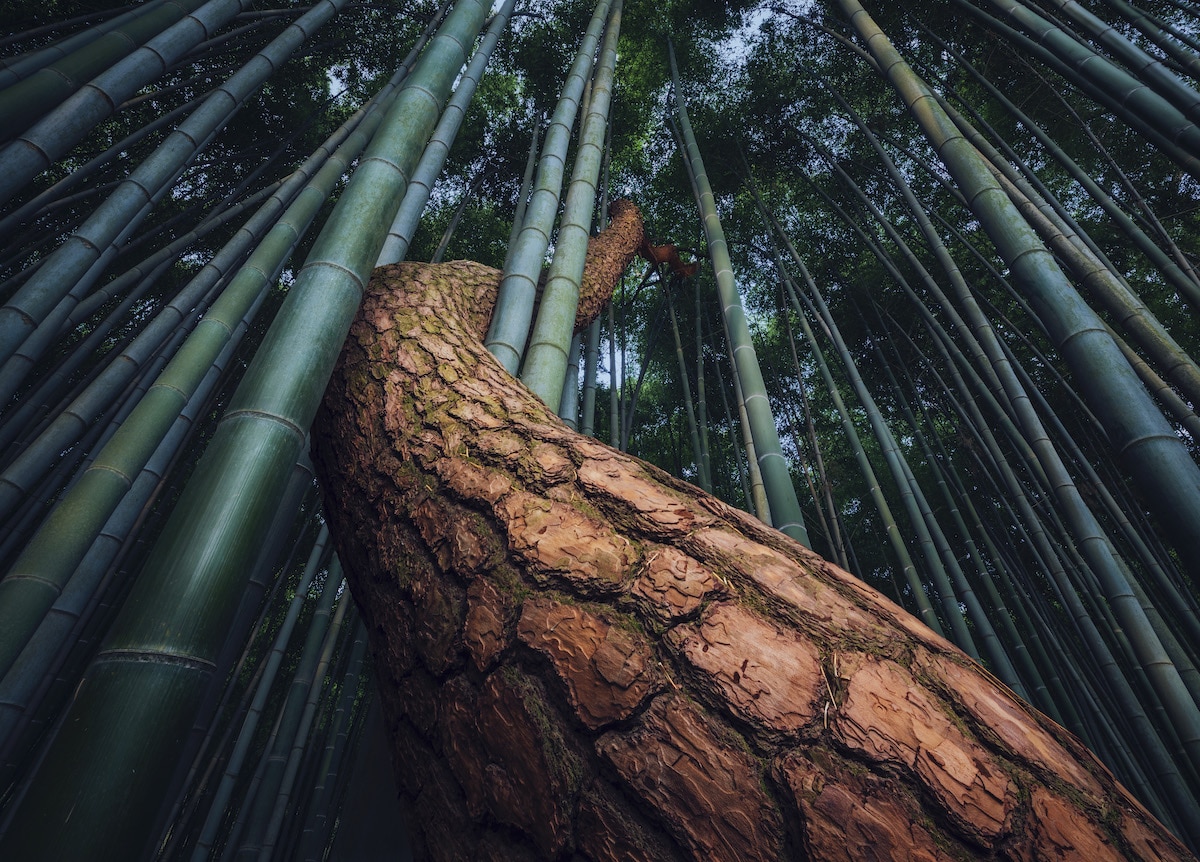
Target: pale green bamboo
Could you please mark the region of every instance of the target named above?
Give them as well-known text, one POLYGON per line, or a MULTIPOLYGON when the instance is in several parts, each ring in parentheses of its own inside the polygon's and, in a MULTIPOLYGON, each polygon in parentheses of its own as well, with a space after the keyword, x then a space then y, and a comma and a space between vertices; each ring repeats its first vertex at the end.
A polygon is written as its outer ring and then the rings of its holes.
POLYGON ((742 443, 746 458, 747 479, 749 490, 747 500, 752 503, 754 514, 767 525, 772 523, 770 506, 755 446, 741 383, 737 372, 736 359, 727 334, 725 339, 732 373, 731 378, 734 400, 738 414, 737 427, 741 433, 742 443))
MULTIPOLYGON (((1083 284, 1087 286, 1103 305, 1193 401, 1200 404, 1200 371, 1089 237, 1074 221, 1030 171, 1027 181, 1011 167, 1003 156, 963 117, 935 93, 931 93, 965 137, 977 147, 995 177, 1030 224, 1083 284)), ((1187 299, 1195 293, 1195 284, 1118 208, 1123 220, 1117 220, 1127 234, 1146 250, 1146 246, 1158 253, 1149 255, 1160 267, 1175 287, 1187 299), (1181 289, 1191 283, 1191 293, 1181 289)), ((1085 174, 1082 180, 1099 203, 1106 194, 1085 174)))
MULTIPOLYGON (((44 432, 46 423, 43 417, 56 415, 61 411, 64 392, 71 391, 66 397, 72 400, 78 395, 70 386, 73 376, 83 364, 89 361, 114 328, 126 323, 129 310, 153 287, 161 276, 178 258, 185 249, 210 232, 243 215, 245 211, 280 191, 282 183, 276 182, 206 221, 160 250, 98 292, 101 299, 112 299, 128 288, 124 297, 100 322, 91 324, 91 331, 53 371, 41 378, 24 394, 0 427, 0 452, 16 439, 23 444, 44 432)), ((111 355, 123 355, 125 347, 110 350, 111 355)), ((55 338, 63 338, 68 333, 60 331, 55 338)), ((88 319, 81 312, 80 320, 88 319)))
POLYGON ((130 4, 122 9, 115 9, 50 24, 43 27, 5 36, 1 44, 7 45, 24 38, 29 38, 41 32, 53 32, 104 14, 121 13, 79 31, 72 35, 58 40, 43 48, 0 59, 0 87, 5 89, 43 68, 84 48, 102 36, 161 5, 165 0, 148 0, 148 2, 130 4))
POLYGON ((704 347, 700 323, 702 316, 701 289, 702 279, 694 278, 694 322, 695 364, 697 380, 697 420, 699 428, 701 459, 701 475, 705 483, 701 486, 711 491, 713 487, 711 455, 708 434, 708 417, 705 380, 704 347))
MULTIPOLYGON (((596 379, 599 368, 599 347, 601 335, 601 320, 598 315, 589 326, 585 345, 585 373, 581 414, 581 433, 590 436, 595 436, 595 419, 596 379)), ((613 124, 610 120, 606 125, 606 132, 600 189, 601 193, 598 226, 602 231, 607 225, 607 214, 609 199, 611 144, 613 132, 613 124)), ((610 367, 609 372, 611 386, 615 369, 610 367)), ((607 306, 611 309, 616 291, 607 306)))
MULTIPOLYGON (((1073 549, 1068 541, 1055 542, 1048 534, 1045 519, 1035 511, 1023 486, 992 435, 989 423, 978 410, 971 395, 972 388, 960 378, 946 333, 935 333, 934 343, 953 377, 951 385, 941 384, 944 391, 968 396, 963 405, 971 416, 963 422, 979 438, 980 446, 967 450, 977 459, 980 452, 988 454, 991 463, 976 472, 979 476, 993 480, 998 476, 1003 489, 996 497, 1004 503, 1014 502, 1022 517, 1012 519, 1019 532, 1026 536, 1026 544, 1041 559, 1041 570, 1048 575, 1057 603, 1063 607, 1088 652, 1091 665, 1100 671, 1110 692, 1107 697, 1135 728, 1133 735, 1139 739, 1145 761, 1165 789, 1173 807, 1189 815, 1181 817, 1182 823, 1200 823, 1200 808, 1180 773, 1180 765, 1168 750, 1161 731, 1153 725, 1129 676, 1113 652, 1121 647, 1111 645, 1100 625, 1080 597, 1077 586, 1078 576, 1068 571, 1069 561, 1063 562, 1066 552, 1073 549)), ((934 332, 934 321, 925 323, 934 332)), ((926 360, 922 367, 933 368, 926 360)), ((998 541, 1010 541, 1006 536, 998 541)))
POLYGON ((521 185, 518 194, 508 241, 506 245, 506 254, 502 271, 507 271, 510 265, 517 241, 524 223, 526 211, 533 187, 535 169, 537 168, 538 136, 540 121, 536 120, 532 123, 529 147, 521 185))
MULTIPOLYGON (((40 116, 52 109, 95 75, 130 53, 134 48, 201 7, 207 0, 178 0, 178 2, 155 4, 94 41, 53 62, 17 83, 0 91, 0 117, 5 118, 0 139, 6 139, 21 132, 40 116)), ((6 194, 0 201, 8 200, 6 194)))
MULTIPOLYGON (((800 324, 802 332, 837 412, 843 433, 866 484, 869 495, 884 524, 885 535, 900 567, 903 577, 909 588, 918 618, 933 631, 942 634, 943 630, 918 574, 904 538, 892 513, 875 472, 867 456, 838 386, 826 361, 806 316, 800 304, 799 295, 785 269, 780 266, 780 274, 783 279, 792 308, 800 324)), ((797 260, 797 269, 807 285, 812 277, 802 260, 797 260)))
POLYGON ((186 168, 187 163, 223 128, 244 103, 307 39, 344 7, 349 0, 321 0, 311 10, 291 25, 226 81, 143 162, 0 309, 0 361, 6 361, 38 325, 66 315, 98 279, 118 251, 119 244, 131 234, 186 168))
POLYGON ((557 412, 567 425, 574 430, 578 428, 579 418, 579 368, 582 349, 582 334, 576 333, 569 344, 567 363, 561 389, 559 405, 557 412))
POLYGON ((250 5, 250 0, 209 0, 205 4, 156 36, 90 81, 0 150, 0 203, 5 202, 63 155, 71 150, 90 130, 103 121, 147 84, 161 75, 200 43, 209 38, 230 19, 250 5))
POLYGON ((208 780, 216 770, 220 752, 226 751, 235 729, 249 705, 263 666, 262 655, 266 645, 258 642, 257 633, 265 631, 288 601, 286 590, 299 555, 309 552, 322 538, 318 504, 312 464, 306 450, 298 460, 254 565, 255 574, 241 599, 237 617, 231 627, 205 701, 194 722, 169 791, 164 797, 172 806, 164 805, 154 833, 158 858, 174 858, 171 848, 180 834, 183 821, 191 817, 197 797, 208 790, 208 780), (298 536, 292 530, 299 519, 303 523, 298 536), (254 677, 246 683, 245 672, 253 667, 254 677), (231 705, 236 694, 240 701, 231 705), (286 543, 288 554, 281 554, 286 543))
MULTIPOLYGON (((911 527, 922 550, 927 569, 937 590, 943 609, 943 619, 948 623, 954 642, 967 653, 978 659, 979 653, 959 606, 961 601, 972 612, 971 617, 981 632, 988 631, 985 615, 956 565, 952 572, 948 572, 942 560, 953 557, 946 548, 940 548, 934 537, 934 528, 922 507, 923 495, 915 482, 909 479, 910 473, 893 435, 860 373, 815 281, 806 276, 805 281, 817 320, 841 361, 847 377, 862 408, 897 488, 911 527)), ((786 246, 793 261, 798 267, 802 262, 789 241, 786 246)), ((1000 666, 1008 659, 998 647, 996 659, 1000 666)))
MULTIPOLYGON (((122 549, 146 506, 161 487, 184 442, 209 403, 246 331, 249 321, 243 320, 161 442, 113 511, 82 558, 62 560, 64 567, 74 561, 74 568, 68 574, 65 586, 0 682, 0 704, 24 704, 57 650, 68 637, 71 627, 99 591, 110 565, 122 549)), ((0 707, 0 738, 5 735, 4 707, 0 707)))
POLYGON ((1200 80, 1200 57, 1195 52, 1195 44, 1194 40, 1190 47, 1175 40, 1183 35, 1176 28, 1122 0, 1102 0, 1109 6, 1133 24, 1141 34, 1158 47, 1172 60, 1180 65, 1194 78, 1200 80))
POLYGON ((483 4, 460 0, 408 79, 334 209, 167 524, 96 661, 86 673, 63 726, 0 847, 10 858, 108 856, 136 857, 144 840, 142 820, 173 769, 173 740, 187 728, 247 576, 246 570, 308 428, 399 199, 444 101, 487 14, 483 4), (63 827, 60 814, 74 804, 71 820, 63 827), (133 771, 140 777, 136 783, 120 779, 133 771))
MULTIPOLYGON (((1047 0, 1047 6, 1056 9, 1077 26, 1092 40, 1105 48, 1140 80, 1151 87, 1158 94, 1176 106, 1185 116, 1194 121, 1200 118, 1200 95, 1159 61, 1133 44, 1116 29, 1073 0, 1047 0)), ((1050 35, 1049 22, 1020 3, 1011 4, 989 0, 993 5, 1006 11, 1012 17, 1037 34, 1043 42, 1047 42, 1050 35)), ((1098 62, 1089 58, 1085 62, 1090 69, 1098 62)), ((1154 114, 1161 114, 1161 109, 1147 108, 1154 114)), ((1097 53, 1095 57, 1104 58, 1097 53)))
MULTIPOLYGON (((463 74, 431 137, 407 187, 404 197, 394 218, 375 266, 382 266, 404 260, 414 231, 427 204, 434 185, 441 172, 474 94, 495 47, 507 27, 515 0, 505 0, 494 16, 483 39, 463 74)), ((464 197, 465 202, 470 195, 469 191, 464 197)), ((435 263, 441 255, 435 254, 435 263)), ((482 170, 477 179, 482 179, 482 170)))
MULTIPOLYGON (((0 237, 6 236, 23 226, 27 220, 38 215, 43 206, 60 200, 69 190, 97 173, 115 158, 128 151, 147 136, 167 126, 199 105, 208 95, 210 91, 204 91, 199 95, 174 109, 159 116, 122 138, 103 152, 73 170, 65 177, 17 208, 7 213, 0 221, 0 237)), ((98 189, 107 191, 109 187, 99 187, 92 185, 87 188, 87 193, 96 195, 98 189)))
POLYGON ((601 333, 600 317, 598 317, 588 326, 584 354, 584 382, 580 424, 581 433, 590 436, 595 436, 595 420, 596 380, 599 361, 599 349, 601 333))
POLYGON ((330 730, 317 772, 299 844, 300 851, 296 856, 308 862, 322 862, 326 857, 324 850, 335 821, 338 787, 337 777, 350 770, 343 771, 347 752, 353 750, 350 742, 355 726, 359 725, 367 707, 371 703, 370 686, 360 700, 361 677, 367 655, 367 631, 361 617, 354 626, 353 641, 336 709, 330 721, 330 730))
MULTIPOLYGON (((480 168, 476 173, 474 178, 460 198, 451 218, 443 232, 439 242, 430 258, 431 262, 438 263, 442 262, 454 234, 474 196, 478 191, 485 176, 485 168, 480 168)), ((406 230, 410 235, 415 228, 415 221, 406 230)))
MULTIPOLYGON (((1002 664, 1011 652, 1015 663, 1020 666, 1020 672, 1010 663, 1006 673, 997 674, 1023 698, 1032 701, 1030 694, 1041 695, 1036 703, 1054 717, 1061 714, 1025 644, 1014 626, 1011 613, 997 590, 990 572, 959 508, 958 500, 950 488, 940 461, 934 452, 913 412, 908 398, 903 392, 879 341, 872 335, 871 344, 904 415, 923 454, 927 465, 934 475, 938 489, 975 571, 974 582, 982 587, 990 602, 994 613, 985 618, 990 622, 994 618, 1005 634, 1002 664)), ((909 381, 911 388, 911 377, 901 365, 899 370, 909 381)), ((989 649, 989 659, 996 662, 989 649)), ((989 637, 998 637, 994 631, 989 637)))
POLYGON ((687 362, 684 354, 674 302, 674 291, 681 281, 670 284, 663 284, 661 288, 665 291, 680 378, 681 400, 683 401, 696 471, 697 485, 710 494, 713 490, 704 470, 704 463, 697 423, 697 419, 687 369, 687 362))
POLYGON ((521 380, 553 410, 558 408, 577 309, 601 166, 614 78, 623 0, 613 0, 581 129, 573 169, 555 242, 555 250, 522 365, 521 380))
MULTIPOLYGON (((1095 314, 1084 304, 1048 252, 996 182, 975 149, 963 137, 857 0, 838 0, 841 7, 972 204, 973 211, 1021 283, 1077 379, 1085 397, 1105 425, 1114 448, 1121 452, 1136 480, 1153 496, 1148 501, 1172 536, 1180 553, 1195 559, 1200 557, 1200 534, 1194 528, 1200 521, 1200 470, 1150 398, 1095 314)), ((1200 768, 1200 710, 1150 627, 1149 620, 1111 559, 1111 550, 1102 535, 1085 543, 1085 550, 1125 631, 1130 635, 1140 661, 1169 713, 1193 768, 1200 768)), ((1059 497, 1060 504, 1084 527, 1091 513, 1074 498, 1059 497)), ((1043 467, 1050 471, 1052 463, 1043 460, 1043 467)))
POLYGON ((1160 371, 1175 384, 1181 394, 1193 403, 1200 404, 1200 368, 1135 293, 1084 244, 1071 234, 1064 232, 1065 226, 1049 216, 1037 200, 1011 182, 1000 169, 996 167, 994 175, 1026 220, 1074 276, 1111 315, 1115 322, 1157 365, 1160 371))
POLYGON ((1048 133, 951 47, 927 30, 925 32, 1001 104, 1085 190, 1158 269, 1176 291, 1196 308, 1200 308, 1200 285, 1181 263, 1171 259, 1141 228, 1108 193, 1053 140, 1048 133))
POLYGON ((742 452, 737 441, 739 426, 734 420, 730 406, 724 376, 719 373, 720 363, 716 362, 718 372, 716 376, 719 387, 719 393, 728 431, 729 444, 743 496, 743 507, 745 511, 751 511, 754 507, 754 499, 748 473, 742 460, 742 452))
MULTIPOLYGON (((314 578, 325 556, 328 531, 324 524, 311 550, 307 562, 267 656, 262 661, 264 670, 259 680, 220 781, 210 804, 209 811, 196 842, 192 857, 195 862, 205 862, 217 837, 218 830, 253 740, 276 676, 287 653, 288 645, 314 578)), ((324 615, 328 616, 328 606, 336 594, 336 581, 329 587, 330 578, 326 578, 328 597, 324 592, 315 601, 317 609, 325 607, 324 615)))
MULTIPOLYGON (((515 375, 519 369, 528 339, 537 287, 555 218, 558 212, 566 155, 580 100, 610 7, 610 0, 598 0, 588 27, 577 51, 546 133, 538 166, 534 190, 528 204, 521 230, 514 244, 510 244, 509 259, 498 291, 496 305, 485 341, 487 347, 510 373, 515 375)), ((561 393, 559 388, 550 394, 554 399, 561 393)))
POLYGON ((822 490, 818 491, 812 479, 812 470, 805 470, 805 476, 821 527, 829 546, 827 557, 832 555, 837 564, 850 572, 850 563, 843 542, 830 483, 828 479, 804 387, 804 377, 797 349, 790 315, 782 295, 787 291, 780 278, 781 296, 782 302, 778 312, 784 324, 796 385, 805 425, 805 435, 800 434, 794 414, 789 418, 796 447, 800 451, 802 438, 813 453, 814 467, 822 490))
POLYGON ((1200 174, 1197 140, 1200 136, 1200 129, 1168 102, 1137 79, 1063 32, 1007 0, 1006 11, 1014 10, 1029 23, 1030 31, 1040 38, 1028 36, 965 0, 953 0, 955 5, 977 18, 1026 53, 1042 61, 1108 109, 1152 143, 1159 151, 1193 175, 1200 174))
POLYGON ((668 39, 668 50, 679 123, 701 203, 706 238, 736 363, 736 372, 746 397, 746 409, 774 526, 804 544, 808 544, 807 532, 787 463, 783 456, 774 419, 733 273, 728 248, 715 206, 715 201, 688 116, 672 47, 668 39))
MULTIPOLYGON (((250 835, 245 835, 237 858, 257 858, 262 862, 269 862, 280 831, 312 722, 344 620, 352 601, 348 591, 342 591, 331 619, 314 621, 307 632, 307 642, 286 700, 275 749, 267 756, 267 768, 255 798, 255 811, 261 810, 260 820, 250 819, 250 835), (309 644, 315 645, 311 663, 307 662, 309 644)), ((338 584, 343 584, 342 569, 335 556, 327 578, 338 584)))
MULTIPOLYGON (((0 584, 0 674, 7 670, 40 619, 57 596, 105 523, 151 455, 248 311, 268 289, 331 192, 383 120, 389 99, 407 70, 406 64, 372 102, 311 156, 286 184, 192 280, 200 292, 217 283, 266 227, 270 228, 198 327, 97 460, 55 508, 0 584), (328 146, 345 137, 331 154, 328 146)), ((94 418, 146 358, 138 357, 117 365, 42 435, 40 446, 30 447, 0 475, 0 512, 18 505, 44 457, 38 452, 62 450, 94 418)), ((177 329, 177 321, 193 302, 181 301, 177 317, 160 316, 152 329, 138 337, 152 340, 177 329)))
POLYGON ((617 332, 615 310, 617 300, 615 294, 613 301, 609 303, 607 314, 607 325, 609 336, 609 398, 610 402, 609 417, 609 445, 619 449, 621 440, 620 430, 622 426, 619 394, 622 386, 625 369, 623 361, 620 367, 620 378, 618 378, 618 368, 616 356, 617 332))

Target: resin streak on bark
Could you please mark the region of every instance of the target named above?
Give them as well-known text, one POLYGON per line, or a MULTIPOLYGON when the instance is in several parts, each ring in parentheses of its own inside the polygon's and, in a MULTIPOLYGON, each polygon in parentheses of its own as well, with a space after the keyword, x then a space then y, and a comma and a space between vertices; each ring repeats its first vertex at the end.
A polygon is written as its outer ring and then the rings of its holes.
MULTIPOLYGON (((1070 734, 1031 710, 960 652, 872 589, 774 530, 646 464, 572 432, 495 362, 482 345, 500 274, 476 263, 400 264, 378 269, 318 418, 316 451, 331 526, 371 635, 397 773, 426 856, 437 859, 752 860, 765 859, 1181 859, 1190 857, 1070 734)), ((612 230, 593 243, 580 323, 596 313, 642 237, 637 209, 621 203, 612 230)))

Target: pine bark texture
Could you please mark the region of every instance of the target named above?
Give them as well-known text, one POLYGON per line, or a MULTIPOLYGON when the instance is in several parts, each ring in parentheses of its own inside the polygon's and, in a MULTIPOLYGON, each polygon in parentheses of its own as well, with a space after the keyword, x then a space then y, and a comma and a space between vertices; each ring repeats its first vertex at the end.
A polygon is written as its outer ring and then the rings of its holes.
MULTIPOLYGON (((1028 706, 951 644, 856 578, 748 515, 632 457, 571 431, 495 361, 483 346, 500 272, 470 261, 441 264, 403 263, 377 269, 317 419, 315 451, 332 531, 370 634, 395 769, 423 856, 434 859, 724 860, 1183 859, 1191 857, 1073 736, 1028 706)), ((618 203, 613 227, 591 245, 578 325, 596 315, 641 240, 641 219, 633 205, 618 203)))

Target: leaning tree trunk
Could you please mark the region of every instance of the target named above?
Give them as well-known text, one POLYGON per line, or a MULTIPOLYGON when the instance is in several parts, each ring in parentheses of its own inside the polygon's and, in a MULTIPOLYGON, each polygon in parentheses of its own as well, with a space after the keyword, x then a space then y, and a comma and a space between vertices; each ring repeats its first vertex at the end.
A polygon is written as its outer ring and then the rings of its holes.
MULTIPOLYGON (((378 268, 317 420, 317 453, 330 523, 370 634, 397 775, 427 856, 440 859, 903 859, 996 858, 1169 859, 1192 858, 1074 737, 1026 705, 965 655, 872 589, 775 530, 638 460, 571 431, 499 365, 482 345, 500 274, 475 262, 407 263, 378 268)), ((593 317, 640 240, 640 216, 621 201, 613 227, 591 245, 578 325, 593 317)))

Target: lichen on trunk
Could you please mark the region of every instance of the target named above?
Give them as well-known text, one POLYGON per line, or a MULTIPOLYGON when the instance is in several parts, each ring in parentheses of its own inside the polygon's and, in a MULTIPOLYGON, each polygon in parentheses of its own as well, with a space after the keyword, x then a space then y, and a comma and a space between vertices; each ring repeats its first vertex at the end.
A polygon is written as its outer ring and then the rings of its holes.
MULTIPOLYGON (((854 577, 744 513, 626 454, 570 431, 482 347, 500 273, 475 262, 404 263, 377 269, 313 430, 330 527, 370 634, 395 767, 424 855, 437 859, 889 859, 1192 858, 1073 736, 1030 708, 948 642, 854 577)), ((597 314, 643 238, 636 207, 620 202, 611 229, 593 241, 577 325, 597 314)))

